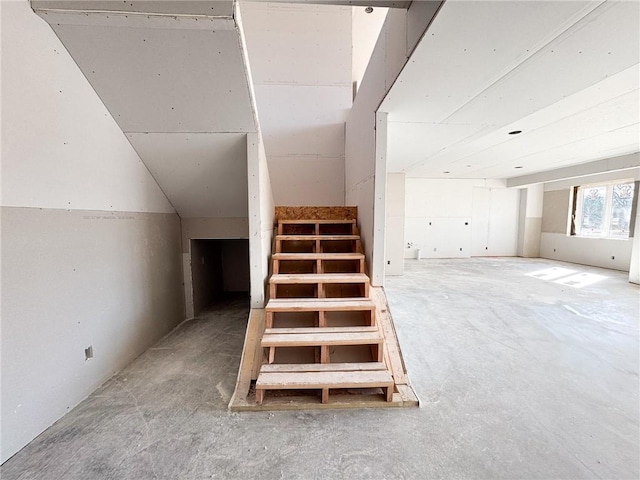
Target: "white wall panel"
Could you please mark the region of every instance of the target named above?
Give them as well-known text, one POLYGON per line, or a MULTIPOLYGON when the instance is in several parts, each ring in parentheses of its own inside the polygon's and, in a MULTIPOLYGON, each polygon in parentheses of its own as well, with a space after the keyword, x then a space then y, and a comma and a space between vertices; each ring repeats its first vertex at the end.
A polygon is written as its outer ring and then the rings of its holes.
POLYGON ((321 157, 313 155, 299 156, 292 155, 283 157, 277 156, 269 158, 269 169, 272 181, 272 187, 274 200, 277 205, 304 206, 324 206, 341 205, 344 201, 344 157, 321 157))
POLYGON ((344 205, 344 173, 345 123, 352 99, 351 74, 351 7, 259 3, 242 4, 242 20, 255 87, 257 106, 276 204, 299 205, 344 205))
POLYGON ((453 258, 475 256, 515 256, 517 252, 519 193, 516 189, 505 189, 485 180, 443 180, 406 178, 406 187, 405 243, 411 243, 413 247, 404 249, 405 258, 414 258, 416 254, 415 249, 421 249, 421 258, 453 258))
POLYGON ((598 239, 579 237, 572 237, 565 234, 542 232, 541 241, 540 257, 544 258, 624 271, 629 271, 632 251, 633 239, 626 240, 608 239, 598 239))
POLYGON ((472 210, 472 237, 471 256, 487 256, 489 247, 489 233, 491 210, 491 190, 481 187, 473 187, 472 192, 473 197, 472 210))
POLYGON ((337 85, 351 87, 351 7, 282 4, 274 3, 249 3, 242 4, 242 16, 255 84, 288 84, 314 86, 324 86, 337 85))
MULTIPOLYGON (((336 157, 344 157, 344 125, 351 102, 351 87, 276 85, 257 85, 255 88, 265 146, 269 158, 288 155, 314 155, 336 157)), ((304 171, 301 164, 299 170, 304 171)))
POLYGON ((6 206, 148 212, 170 212, 174 210, 109 113, 51 29, 29 9, 27 1, 19 2, 3 2, 2 63, 2 204, 6 206))
POLYGON ((517 256, 518 223, 519 199, 520 193, 518 189, 490 189, 489 231, 487 256, 517 256))

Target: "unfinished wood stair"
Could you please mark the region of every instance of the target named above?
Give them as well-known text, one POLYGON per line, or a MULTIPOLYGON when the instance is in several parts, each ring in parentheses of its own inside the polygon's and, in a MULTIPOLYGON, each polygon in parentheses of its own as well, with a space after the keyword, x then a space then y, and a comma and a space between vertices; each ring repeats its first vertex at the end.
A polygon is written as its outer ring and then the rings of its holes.
POLYGON ((377 396, 387 402, 393 401, 394 377, 386 362, 384 333, 376 321, 376 306, 369 296, 369 278, 365 272, 365 257, 355 219, 279 219, 272 258, 272 275, 269 281, 269 300, 265 308, 265 329, 260 342, 263 352, 263 360, 255 385, 255 399, 258 406, 272 398, 278 398, 288 391, 311 390, 320 393, 319 401, 324 404, 336 401, 347 391, 360 395, 377 396))

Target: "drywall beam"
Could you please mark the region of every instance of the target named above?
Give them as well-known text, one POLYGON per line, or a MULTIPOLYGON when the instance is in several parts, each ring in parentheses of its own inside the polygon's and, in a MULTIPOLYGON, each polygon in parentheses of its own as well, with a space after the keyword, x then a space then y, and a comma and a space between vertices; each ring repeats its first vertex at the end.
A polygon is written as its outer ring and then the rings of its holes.
POLYGON ((507 187, 520 187, 566 179, 582 177, 595 174, 619 171, 640 167, 640 153, 636 152, 631 154, 599 160, 591 162, 523 176, 507 179, 507 187))
MULTIPOLYGON (((393 8, 408 9, 411 5, 413 1, 393 0, 313 0, 251 0, 259 3, 263 2, 276 3, 303 4, 318 5, 354 6, 367 7, 369 6, 379 8, 393 8)), ((427 2, 423 0, 416 3, 432 3, 431 1, 427 2)))

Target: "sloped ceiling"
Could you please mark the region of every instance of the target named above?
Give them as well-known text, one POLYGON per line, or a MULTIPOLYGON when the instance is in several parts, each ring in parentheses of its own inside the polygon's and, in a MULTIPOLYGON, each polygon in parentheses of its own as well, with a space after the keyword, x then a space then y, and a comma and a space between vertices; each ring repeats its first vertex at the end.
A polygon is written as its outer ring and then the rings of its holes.
POLYGON ((408 176, 439 178, 509 178, 634 152, 640 150, 639 106, 640 2, 573 1, 569 2, 471 2, 447 0, 382 105, 380 110, 389 112, 388 166, 391 172, 405 172, 408 176), (518 129, 522 134, 508 135, 518 129))
POLYGON ((246 133, 257 131, 239 33, 233 17, 233 1, 196 2, 98 1, 33 1, 32 6, 52 27, 178 212, 183 217, 247 217, 247 182, 246 133))

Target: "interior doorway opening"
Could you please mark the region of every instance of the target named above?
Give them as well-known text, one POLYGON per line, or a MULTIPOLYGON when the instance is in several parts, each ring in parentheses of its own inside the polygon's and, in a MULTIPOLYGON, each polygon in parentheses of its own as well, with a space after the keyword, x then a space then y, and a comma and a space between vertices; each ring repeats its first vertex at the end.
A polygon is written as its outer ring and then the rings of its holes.
POLYGON ((215 304, 234 298, 249 297, 250 285, 249 260, 249 243, 247 239, 191 239, 191 266, 194 316, 215 304))

